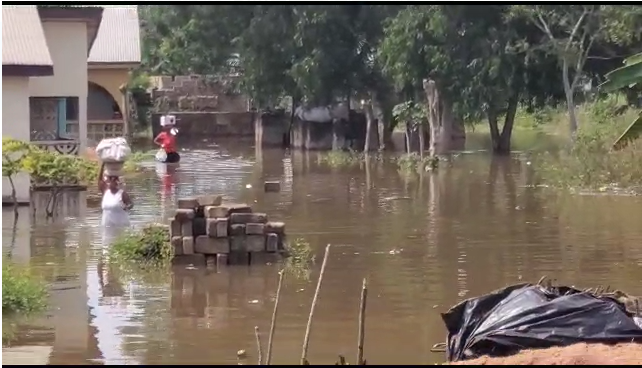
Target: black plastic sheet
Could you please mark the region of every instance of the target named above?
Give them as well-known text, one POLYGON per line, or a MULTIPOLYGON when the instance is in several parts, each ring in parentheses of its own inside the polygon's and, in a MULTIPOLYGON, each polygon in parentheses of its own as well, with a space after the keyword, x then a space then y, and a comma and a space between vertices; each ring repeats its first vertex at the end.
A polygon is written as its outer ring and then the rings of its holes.
POLYGON ((624 305, 610 297, 599 297, 568 287, 547 287, 529 284, 521 284, 504 288, 493 293, 461 302, 442 315, 443 320, 448 331, 447 350, 447 361, 456 361, 470 359, 485 355, 494 356, 508 356, 525 349, 545 348, 557 346, 565 346, 577 343, 599 343, 612 344, 628 342, 642 343, 642 328, 637 325, 632 315, 626 311, 624 305))

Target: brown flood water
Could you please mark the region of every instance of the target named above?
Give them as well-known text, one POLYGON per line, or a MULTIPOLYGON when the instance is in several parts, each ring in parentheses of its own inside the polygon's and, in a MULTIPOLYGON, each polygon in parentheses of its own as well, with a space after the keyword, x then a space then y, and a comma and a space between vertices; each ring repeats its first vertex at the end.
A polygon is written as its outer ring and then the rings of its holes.
MULTIPOLYGON (((640 224, 642 197, 564 196, 530 186, 533 170, 526 155, 494 160, 484 153, 462 153, 432 175, 405 179, 393 166, 374 162, 369 170, 335 169, 318 165, 316 154, 275 150, 256 151, 247 144, 229 142, 186 150, 178 171, 163 176, 152 162, 146 164, 152 172, 126 181, 137 205, 131 217, 135 225, 161 220, 170 214, 176 197, 209 192, 221 192, 230 200, 246 202, 287 224, 289 238, 303 237, 313 245, 319 259, 309 281, 287 278, 282 295, 273 351, 273 364, 297 364, 323 249, 329 242, 332 246, 311 334, 309 360, 314 364, 333 363, 339 353, 353 363, 356 354, 358 302, 362 278, 369 280, 365 356, 370 364, 426 364, 444 362, 444 355, 429 352, 431 345, 445 341, 445 331, 439 314, 457 302, 518 281, 536 281, 544 274, 575 286, 609 285, 642 296, 642 228, 640 224), (281 179, 281 193, 262 193, 264 179, 281 179)), ((35 222, 23 211, 14 234, 11 211, 3 209, 3 250, 19 261, 32 263, 52 284, 52 308, 46 321, 48 331, 32 331, 22 344, 53 346, 48 364, 237 364, 236 351, 243 348, 250 354, 243 364, 256 364, 254 326, 260 326, 265 351, 277 280, 277 265, 231 266, 215 274, 199 270, 178 270, 172 275, 124 277, 105 264, 98 227, 100 212, 95 206, 86 207, 83 194, 68 194, 64 217, 52 224, 38 218, 35 222)))

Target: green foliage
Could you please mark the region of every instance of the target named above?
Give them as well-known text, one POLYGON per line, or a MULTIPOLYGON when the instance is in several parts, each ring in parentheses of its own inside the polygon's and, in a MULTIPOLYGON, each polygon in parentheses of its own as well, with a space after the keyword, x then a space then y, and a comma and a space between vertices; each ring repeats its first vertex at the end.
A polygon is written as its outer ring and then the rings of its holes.
POLYGON ((2 266, 2 309, 3 317, 15 315, 29 315, 41 312, 45 309, 47 300, 47 292, 46 285, 32 274, 28 268, 19 266, 14 264, 8 259, 3 259, 2 266))
POLYGON ((396 160, 398 166, 400 171, 406 174, 415 173, 421 173, 434 170, 438 167, 439 163, 439 158, 437 157, 425 156, 423 157, 417 153, 410 153, 399 156, 396 160))
POLYGON ((125 234, 114 242, 110 250, 110 258, 120 264, 129 265, 135 265, 140 268, 149 267, 158 267, 169 264, 173 256, 173 249, 169 241, 169 229, 162 225, 153 224, 145 227, 138 231, 132 231, 125 234))
POLYGON ((594 107, 604 102, 598 102, 591 104, 586 104, 579 109, 585 123, 579 128, 574 146, 558 154, 540 154, 535 160, 538 165, 540 180, 545 184, 563 188, 576 189, 594 189, 602 191, 611 190, 642 191, 642 143, 639 139, 629 143, 623 150, 613 151, 612 146, 619 134, 640 112, 632 109, 620 115, 607 115, 604 108, 594 107))
POLYGON ((319 154, 318 159, 318 163, 327 165, 333 167, 348 167, 352 166, 359 165, 364 162, 364 153, 352 150, 346 151, 333 150, 331 151, 319 154))
POLYGON ((6 137, 3 137, 2 142, 2 175, 9 178, 14 176, 22 170, 24 157, 29 152, 29 145, 21 141, 6 137))
POLYGON ((99 169, 97 162, 75 155, 68 155, 51 152, 52 151, 31 147, 23 162, 24 171, 30 174, 33 180, 38 183, 45 183, 54 187, 66 185, 88 184, 97 178, 99 169))
POLYGON ((297 238, 293 241, 285 244, 285 249, 287 253, 287 257, 285 261, 284 270, 286 273, 292 275, 297 278, 309 280, 310 274, 310 268, 315 260, 315 256, 309 242, 302 238, 297 238))
POLYGON ((47 304, 48 294, 46 284, 40 279, 31 273, 28 267, 15 264, 7 257, 3 257, 2 266, 2 339, 3 345, 10 343, 15 337, 15 333, 19 325, 23 323, 45 311, 47 304))
POLYGON ((408 126, 415 127, 420 124, 427 124, 427 117, 425 107, 423 104, 419 104, 412 101, 407 101, 403 103, 398 104, 393 107, 392 114, 396 122, 396 126, 404 129, 408 126))

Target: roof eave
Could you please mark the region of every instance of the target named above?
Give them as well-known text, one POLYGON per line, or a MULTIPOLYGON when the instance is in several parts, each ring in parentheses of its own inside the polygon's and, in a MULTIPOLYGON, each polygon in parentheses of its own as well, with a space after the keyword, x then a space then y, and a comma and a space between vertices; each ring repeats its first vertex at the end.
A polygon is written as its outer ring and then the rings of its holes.
POLYGON ((87 56, 89 57, 90 51, 97 36, 101 21, 104 8, 100 7, 49 6, 38 5, 38 11, 41 21, 82 21, 87 23, 88 45, 87 56))
POLYGON ((5 76, 20 77, 29 77, 54 76, 54 70, 52 65, 22 65, 11 64, 7 65, 2 65, 2 73, 3 77, 5 76))

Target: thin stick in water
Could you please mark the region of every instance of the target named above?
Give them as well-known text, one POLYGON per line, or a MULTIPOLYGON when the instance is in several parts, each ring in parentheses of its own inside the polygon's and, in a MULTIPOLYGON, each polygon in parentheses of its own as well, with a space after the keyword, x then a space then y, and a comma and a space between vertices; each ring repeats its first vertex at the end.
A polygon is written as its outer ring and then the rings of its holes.
POLYGON ((277 316, 278 307, 279 303, 281 290, 285 272, 282 269, 279 273, 279 277, 275 301, 271 323, 268 342, 267 353, 265 362, 266 366, 271 364, 272 351, 274 332, 275 334, 275 328, 277 316))
POLYGON ((363 354, 364 356, 365 325, 366 310, 367 298, 367 291, 368 293, 367 285, 367 281, 364 277, 363 281, 361 294, 359 316, 358 346, 356 364, 359 365, 364 365, 363 354))
POLYGON ((258 365, 261 365, 263 360, 262 359, 262 349, 259 331, 259 327, 257 326, 255 326, 255 334, 257 346, 258 358, 258 365))
POLYGON ((329 244, 325 248, 325 253, 318 280, 310 311, 305 334, 302 350, 301 361, 300 360, 301 365, 308 365, 307 360, 307 354, 309 343, 310 334, 313 317, 317 302, 320 289, 326 266, 331 245, 329 244))

